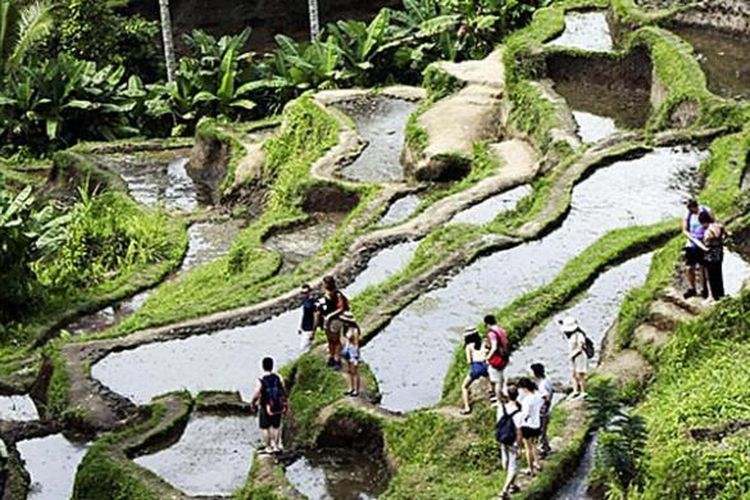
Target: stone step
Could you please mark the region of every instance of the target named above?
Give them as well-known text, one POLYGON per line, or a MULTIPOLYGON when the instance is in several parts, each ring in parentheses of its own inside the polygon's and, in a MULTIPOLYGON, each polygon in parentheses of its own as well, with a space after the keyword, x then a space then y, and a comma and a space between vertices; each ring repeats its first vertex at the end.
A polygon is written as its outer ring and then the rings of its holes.
POLYGON ((633 338, 636 343, 641 346, 647 346, 660 347, 666 343, 671 332, 666 330, 661 329, 649 323, 643 323, 635 330, 633 338))
POLYGON ((668 331, 674 330, 679 323, 689 321, 694 319, 696 316, 689 311, 671 302, 664 300, 657 300, 651 307, 648 321, 657 328, 668 331))
POLYGON ((702 297, 695 297, 688 299, 683 298, 683 292, 673 287, 666 289, 660 298, 690 312, 692 315, 701 315, 706 309, 706 305, 702 297))

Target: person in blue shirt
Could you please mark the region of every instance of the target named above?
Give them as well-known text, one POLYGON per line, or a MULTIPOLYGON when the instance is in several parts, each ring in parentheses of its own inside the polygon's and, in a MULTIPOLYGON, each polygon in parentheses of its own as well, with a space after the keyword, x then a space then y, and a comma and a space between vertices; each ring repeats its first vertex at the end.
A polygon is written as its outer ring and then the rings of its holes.
POLYGON ((301 305, 302 309, 302 315, 300 327, 298 333, 300 336, 300 348, 302 352, 307 352, 312 344, 319 320, 317 303, 315 298, 312 293, 310 285, 306 284, 301 288, 302 301, 301 305))
POLYGON ((700 214, 706 213, 713 218, 710 208, 700 205, 696 199, 690 199, 686 204, 688 212, 682 222, 682 231, 687 239, 684 249, 685 263, 687 267, 687 275, 689 286, 688 290, 684 294, 684 298, 687 299, 698 295, 696 288, 696 274, 700 278, 701 294, 704 298, 708 298, 708 289, 706 285, 706 280, 705 271, 702 265, 704 254, 702 247, 702 243, 705 230, 701 225, 699 219, 700 214))

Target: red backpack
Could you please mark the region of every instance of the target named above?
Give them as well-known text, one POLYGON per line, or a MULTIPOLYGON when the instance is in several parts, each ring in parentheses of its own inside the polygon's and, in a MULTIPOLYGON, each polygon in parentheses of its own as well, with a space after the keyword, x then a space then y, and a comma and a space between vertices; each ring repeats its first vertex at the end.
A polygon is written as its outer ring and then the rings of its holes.
POLYGON ((494 335, 497 339, 498 347, 497 349, 488 360, 489 365, 498 370, 504 369, 507 365, 509 360, 509 352, 507 336, 506 332, 502 328, 495 326, 489 328, 488 336, 494 335))

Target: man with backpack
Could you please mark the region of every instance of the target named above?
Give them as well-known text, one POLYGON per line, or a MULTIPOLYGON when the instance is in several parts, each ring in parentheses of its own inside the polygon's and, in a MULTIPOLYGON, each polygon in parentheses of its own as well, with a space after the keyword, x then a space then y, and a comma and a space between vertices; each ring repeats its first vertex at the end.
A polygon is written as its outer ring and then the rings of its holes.
POLYGON ((507 387, 507 402, 498 404, 495 433, 496 440, 501 448, 501 464, 506 473, 506 480, 501 495, 503 499, 507 498, 518 489, 515 485, 518 458, 520 453, 520 445, 522 438, 520 429, 523 424, 523 417, 518 399, 519 393, 515 386, 511 385, 507 387))
POLYGON ((484 319, 484 323, 487 330, 487 338, 489 345, 489 351, 487 356, 489 379, 494 389, 494 397, 497 402, 501 401, 504 382, 504 369, 508 364, 510 352, 508 338, 505 330, 498 326, 494 315, 487 315, 484 319))
POLYGON ((259 426, 263 433, 265 449, 260 450, 259 454, 270 454, 282 451, 281 430, 282 417, 286 413, 287 405, 286 392, 283 381, 280 376, 273 371, 274 365, 273 358, 265 357, 262 361, 263 376, 257 381, 250 407, 258 408, 259 426))
POLYGON ((321 300, 320 307, 320 311, 323 327, 325 331, 328 343, 329 358, 328 359, 328 366, 338 370, 342 369, 341 356, 341 337, 344 327, 344 322, 339 318, 343 313, 349 310, 349 302, 347 297, 338 288, 335 279, 331 276, 326 276, 323 280, 323 284, 324 294, 321 300))
POLYGON ((704 248, 702 244, 705 230, 702 226, 699 220, 701 215, 706 214, 712 218, 714 217, 709 207, 700 205, 696 199, 691 199, 686 203, 687 211, 686 217, 683 219, 681 229, 686 238, 684 253, 689 288, 684 294, 684 298, 688 299, 697 295, 696 287, 696 283, 699 282, 701 286, 701 290, 700 294, 704 299, 708 297, 708 289, 706 281, 706 273, 703 265, 704 255, 704 248), (696 279, 696 274, 699 279, 696 279))

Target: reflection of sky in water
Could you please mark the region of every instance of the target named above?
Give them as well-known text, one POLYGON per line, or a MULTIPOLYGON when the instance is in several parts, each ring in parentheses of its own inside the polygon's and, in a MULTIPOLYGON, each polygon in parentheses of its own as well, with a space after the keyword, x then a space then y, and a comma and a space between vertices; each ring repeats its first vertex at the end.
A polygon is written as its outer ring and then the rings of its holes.
POLYGON ((353 297, 371 285, 378 284, 405 267, 412 258, 419 244, 419 241, 407 241, 381 250, 374 255, 367 264, 367 268, 362 271, 351 284, 342 291, 349 297, 353 297))
POLYGON ((61 434, 54 435, 17 442, 18 450, 31 477, 30 491, 28 496, 29 500, 59 500, 71 497, 73 488, 76 470, 86 451, 87 446, 75 444, 69 441, 61 434))
POLYGON ((256 417, 200 416, 191 418, 180 440, 171 447, 152 454, 136 458, 135 462, 159 475, 175 487, 190 495, 230 495, 235 490, 243 485, 250 470, 254 447, 262 438, 256 417))
POLYGON ((10 396, 0 396, 0 420, 15 421, 25 421, 38 420, 39 416, 35 405, 31 398, 27 395, 14 395, 10 396))
POLYGON ((582 111, 571 111, 578 126, 577 132, 582 141, 587 144, 595 143, 612 135, 617 131, 614 119, 597 115, 582 111))
POLYGON ((572 12, 565 15, 565 29, 561 35, 548 43, 551 46, 555 46, 602 52, 611 51, 613 47, 613 42, 605 12, 596 11, 598 12, 572 12))
POLYGON ((494 220, 497 215, 501 212, 513 210, 521 199, 531 193, 532 189, 529 185, 523 185, 491 197, 458 213, 451 219, 450 223, 465 223, 479 225, 488 223, 494 220))
POLYGON ((530 375, 530 364, 537 362, 544 364, 548 375, 553 382, 567 383, 570 377, 570 366, 567 340, 560 332, 556 319, 571 316, 576 318, 584 331, 597 347, 595 358, 590 361, 592 369, 598 362, 598 357, 601 351, 600 347, 606 333, 616 318, 623 300, 628 291, 643 284, 647 277, 651 260, 651 254, 640 256, 607 271, 599 276, 580 301, 570 308, 558 314, 544 325, 541 331, 529 338, 521 345, 515 347, 509 366, 505 372, 510 377, 530 375))
POLYGON ((136 349, 111 354, 92 367, 92 376, 114 391, 140 404, 149 402, 154 396, 185 388, 194 394, 203 390, 239 390, 247 401, 251 396, 256 377, 260 372, 260 362, 264 356, 273 356, 279 368, 298 354, 300 313, 293 309, 259 325, 238 327, 210 334, 144 345, 136 349))
POLYGON ((402 222, 409 218, 416 210, 421 202, 421 199, 416 195, 407 195, 393 202, 387 211, 380 220, 379 225, 384 226, 395 224, 402 222))
POLYGON ((669 189, 672 178, 682 170, 696 172, 703 155, 691 149, 675 148, 660 148, 639 159, 619 161, 608 167, 600 169, 574 188, 571 211, 561 227, 545 237, 481 259, 463 270, 448 282, 447 286, 425 294, 397 315, 389 325, 364 348, 364 357, 379 381, 385 407, 403 411, 429 406, 439 401, 444 376, 463 328, 478 323, 486 313, 509 303, 515 298, 550 281, 569 260, 606 233, 616 228, 653 223, 680 216, 687 193, 669 189))

